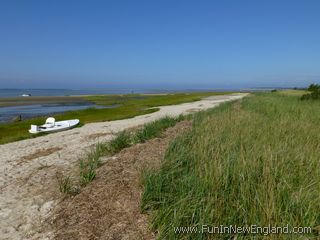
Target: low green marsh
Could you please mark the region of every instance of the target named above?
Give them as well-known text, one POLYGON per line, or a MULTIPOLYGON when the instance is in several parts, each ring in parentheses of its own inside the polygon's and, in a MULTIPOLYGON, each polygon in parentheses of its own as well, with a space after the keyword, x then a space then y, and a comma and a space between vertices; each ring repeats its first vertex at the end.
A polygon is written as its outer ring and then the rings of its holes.
MULTIPOLYGON (((99 105, 104 105, 108 106, 113 105, 119 105, 119 107, 99 109, 91 108, 83 110, 66 112, 55 116, 57 120, 74 119, 80 119, 81 124, 84 124, 92 122, 96 122, 116 120, 130 118, 139 115, 141 115, 158 111, 157 107, 163 105, 169 105, 195 101, 199 100, 204 97, 215 95, 219 95, 228 94, 225 92, 205 92, 201 93, 181 93, 161 95, 145 95, 141 94, 115 95, 88 96, 83 98, 88 101, 89 101, 99 105)), ((46 117, 37 117, 39 118, 30 119, 19 122, 0 124, 0 144, 16 141, 39 136, 40 135, 35 135, 29 134, 28 130, 31 124, 39 125, 44 123, 46 117)), ((49 100, 53 102, 53 99, 49 100)))

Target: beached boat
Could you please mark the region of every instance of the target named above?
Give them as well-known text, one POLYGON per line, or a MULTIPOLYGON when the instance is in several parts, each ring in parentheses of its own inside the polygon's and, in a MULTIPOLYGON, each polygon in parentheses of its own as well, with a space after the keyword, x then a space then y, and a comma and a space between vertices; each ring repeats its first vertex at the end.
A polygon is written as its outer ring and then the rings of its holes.
POLYGON ((31 125, 29 132, 33 134, 44 132, 54 132, 66 130, 74 127, 80 123, 79 119, 68 120, 62 121, 56 121, 54 120, 56 119, 51 117, 47 119, 45 124, 43 125, 38 126, 36 125, 31 125))

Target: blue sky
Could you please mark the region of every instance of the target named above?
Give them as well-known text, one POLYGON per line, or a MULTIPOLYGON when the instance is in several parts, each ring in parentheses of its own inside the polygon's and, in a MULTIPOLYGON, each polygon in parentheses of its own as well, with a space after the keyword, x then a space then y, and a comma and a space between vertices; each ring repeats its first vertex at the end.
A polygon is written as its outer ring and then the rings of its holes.
POLYGON ((251 1, 241 0, 227 1, 176 1, 172 0, 126 1, 121 0, 89 1, 71 0, 67 1, 1 0, 0 5, 0 88, 98 88, 121 87, 178 88, 225 88, 278 86, 285 87, 304 86, 312 82, 320 82, 320 1, 305 0, 251 1))

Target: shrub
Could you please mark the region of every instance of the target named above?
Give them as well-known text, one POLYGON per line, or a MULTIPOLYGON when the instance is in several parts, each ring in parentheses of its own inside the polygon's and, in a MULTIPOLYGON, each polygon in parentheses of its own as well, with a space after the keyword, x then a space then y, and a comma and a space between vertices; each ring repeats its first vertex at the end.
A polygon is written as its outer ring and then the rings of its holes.
POLYGON ((314 92, 319 91, 320 91, 320 85, 316 84, 312 84, 308 87, 308 91, 314 92))
POLYGON ((320 99, 320 85, 316 84, 312 84, 308 87, 308 91, 311 91, 311 93, 306 94, 302 95, 300 99, 303 100, 315 100, 320 99))

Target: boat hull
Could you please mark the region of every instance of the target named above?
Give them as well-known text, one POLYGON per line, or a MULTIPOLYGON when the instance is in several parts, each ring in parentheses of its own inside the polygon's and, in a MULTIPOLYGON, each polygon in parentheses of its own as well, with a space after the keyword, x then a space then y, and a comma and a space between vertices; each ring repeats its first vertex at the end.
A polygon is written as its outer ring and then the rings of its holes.
POLYGON ((80 121, 77 119, 72 119, 74 120, 59 121, 54 123, 56 124, 52 127, 46 127, 45 125, 37 126, 37 128, 35 129, 30 128, 29 133, 35 134, 40 133, 46 132, 44 133, 57 132, 67 130, 72 128, 78 125, 80 121))

